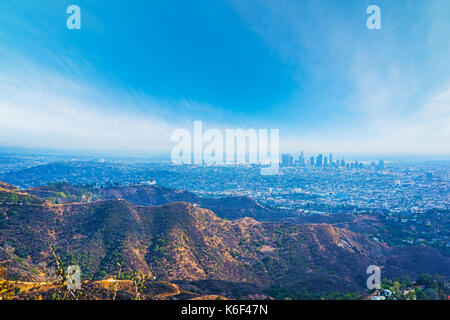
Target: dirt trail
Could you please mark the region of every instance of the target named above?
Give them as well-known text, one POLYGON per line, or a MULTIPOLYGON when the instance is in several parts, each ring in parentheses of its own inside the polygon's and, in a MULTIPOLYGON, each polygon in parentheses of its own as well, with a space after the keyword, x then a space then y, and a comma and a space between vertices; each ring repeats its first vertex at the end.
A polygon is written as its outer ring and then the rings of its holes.
POLYGON ((166 284, 171 286, 174 290, 173 292, 162 293, 156 296, 158 300, 159 299, 166 299, 166 298, 180 294, 182 292, 179 287, 178 285, 168 282, 166 284))

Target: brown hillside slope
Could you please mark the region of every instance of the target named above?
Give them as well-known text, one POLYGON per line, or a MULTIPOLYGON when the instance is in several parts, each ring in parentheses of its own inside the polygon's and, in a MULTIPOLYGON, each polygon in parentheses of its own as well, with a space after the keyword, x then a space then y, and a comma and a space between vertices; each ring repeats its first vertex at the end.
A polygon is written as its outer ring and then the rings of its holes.
POLYGON ((136 206, 124 200, 112 200, 78 204, 53 205, 17 191, 11 190, 2 192, 17 194, 14 202, 0 202, 0 261, 7 267, 9 278, 24 280, 38 280, 52 268, 49 245, 54 244, 65 262, 80 265, 85 278, 100 279, 107 278, 116 272, 118 261, 123 262, 124 273, 136 270, 155 276, 160 280, 174 281, 179 280, 193 281, 212 280, 254 284, 262 289, 276 285, 296 291, 318 292, 363 290, 367 276, 365 272, 368 266, 374 264, 383 267, 383 275, 406 274, 416 275, 422 272, 449 276, 450 265, 448 259, 425 247, 404 250, 400 248, 393 249, 368 239, 358 234, 326 224, 309 224, 301 225, 286 223, 258 222, 250 218, 228 221, 220 219, 211 211, 189 203, 179 202, 154 207, 136 206))

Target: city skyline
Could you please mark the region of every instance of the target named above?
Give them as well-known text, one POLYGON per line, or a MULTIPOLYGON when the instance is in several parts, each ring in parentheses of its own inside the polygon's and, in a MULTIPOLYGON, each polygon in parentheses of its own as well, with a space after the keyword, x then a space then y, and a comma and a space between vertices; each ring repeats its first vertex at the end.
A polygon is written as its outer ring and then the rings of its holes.
POLYGON ((378 163, 373 160, 365 161, 350 159, 345 160, 343 156, 339 159, 335 159, 332 153, 328 153, 328 156, 318 152, 316 156, 310 154, 308 162, 308 156, 305 156, 304 150, 301 150, 298 155, 296 160, 293 155, 285 153, 281 154, 281 158, 280 167, 307 167, 305 166, 313 167, 337 167, 354 168, 358 168, 363 169, 365 163, 370 163, 369 168, 384 169, 384 159, 378 159, 378 163))

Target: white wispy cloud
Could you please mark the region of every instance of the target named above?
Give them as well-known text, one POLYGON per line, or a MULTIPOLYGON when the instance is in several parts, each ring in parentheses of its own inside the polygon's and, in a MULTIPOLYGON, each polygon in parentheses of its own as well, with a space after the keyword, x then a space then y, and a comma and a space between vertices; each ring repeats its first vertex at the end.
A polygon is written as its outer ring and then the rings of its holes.
POLYGON ((137 92, 131 88, 126 89, 101 81, 90 73, 95 74, 88 64, 84 65, 54 55, 56 68, 42 65, 10 50, 0 49, 0 64, 4 67, 0 68, 0 146, 8 146, 34 148, 74 150, 147 152, 168 154, 175 143, 171 141, 171 133, 178 128, 192 129, 194 120, 202 120, 206 128, 220 128, 225 132, 225 128, 248 127, 237 116, 225 111, 219 107, 197 102, 190 99, 174 100, 169 97, 155 99, 142 92, 137 92))
POLYGON ((18 56, 9 54, 15 63, 0 70, 0 145, 46 148, 93 150, 154 151, 168 152, 168 143, 176 122, 170 122, 155 115, 161 111, 157 103, 139 95, 103 85, 97 87, 97 83, 70 77, 50 70, 18 56))

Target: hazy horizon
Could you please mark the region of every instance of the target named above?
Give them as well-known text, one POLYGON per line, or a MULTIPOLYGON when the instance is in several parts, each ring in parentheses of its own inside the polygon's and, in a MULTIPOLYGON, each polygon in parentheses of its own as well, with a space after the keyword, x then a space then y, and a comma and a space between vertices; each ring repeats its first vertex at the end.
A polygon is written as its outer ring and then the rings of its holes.
MULTIPOLYGON (((48 149, 35 149, 12 147, 8 147, 0 146, 0 155, 21 155, 28 156, 33 155, 65 157, 84 157, 90 160, 98 160, 103 158, 107 160, 113 159, 118 160, 124 160, 135 159, 140 161, 145 160, 159 162, 164 162, 171 161, 171 157, 170 153, 146 152, 132 152, 110 151, 101 152, 90 150, 48 149)), ((334 158, 338 160, 345 158, 346 160, 371 161, 377 161, 380 159, 387 161, 450 161, 450 154, 440 153, 442 154, 425 154, 393 153, 370 153, 346 152, 344 153, 332 153, 334 158)), ((313 151, 303 150, 306 158, 320 154, 328 156, 330 152, 324 151, 313 151)), ((280 152, 280 156, 285 153, 298 157, 300 151, 284 152, 280 152)))

